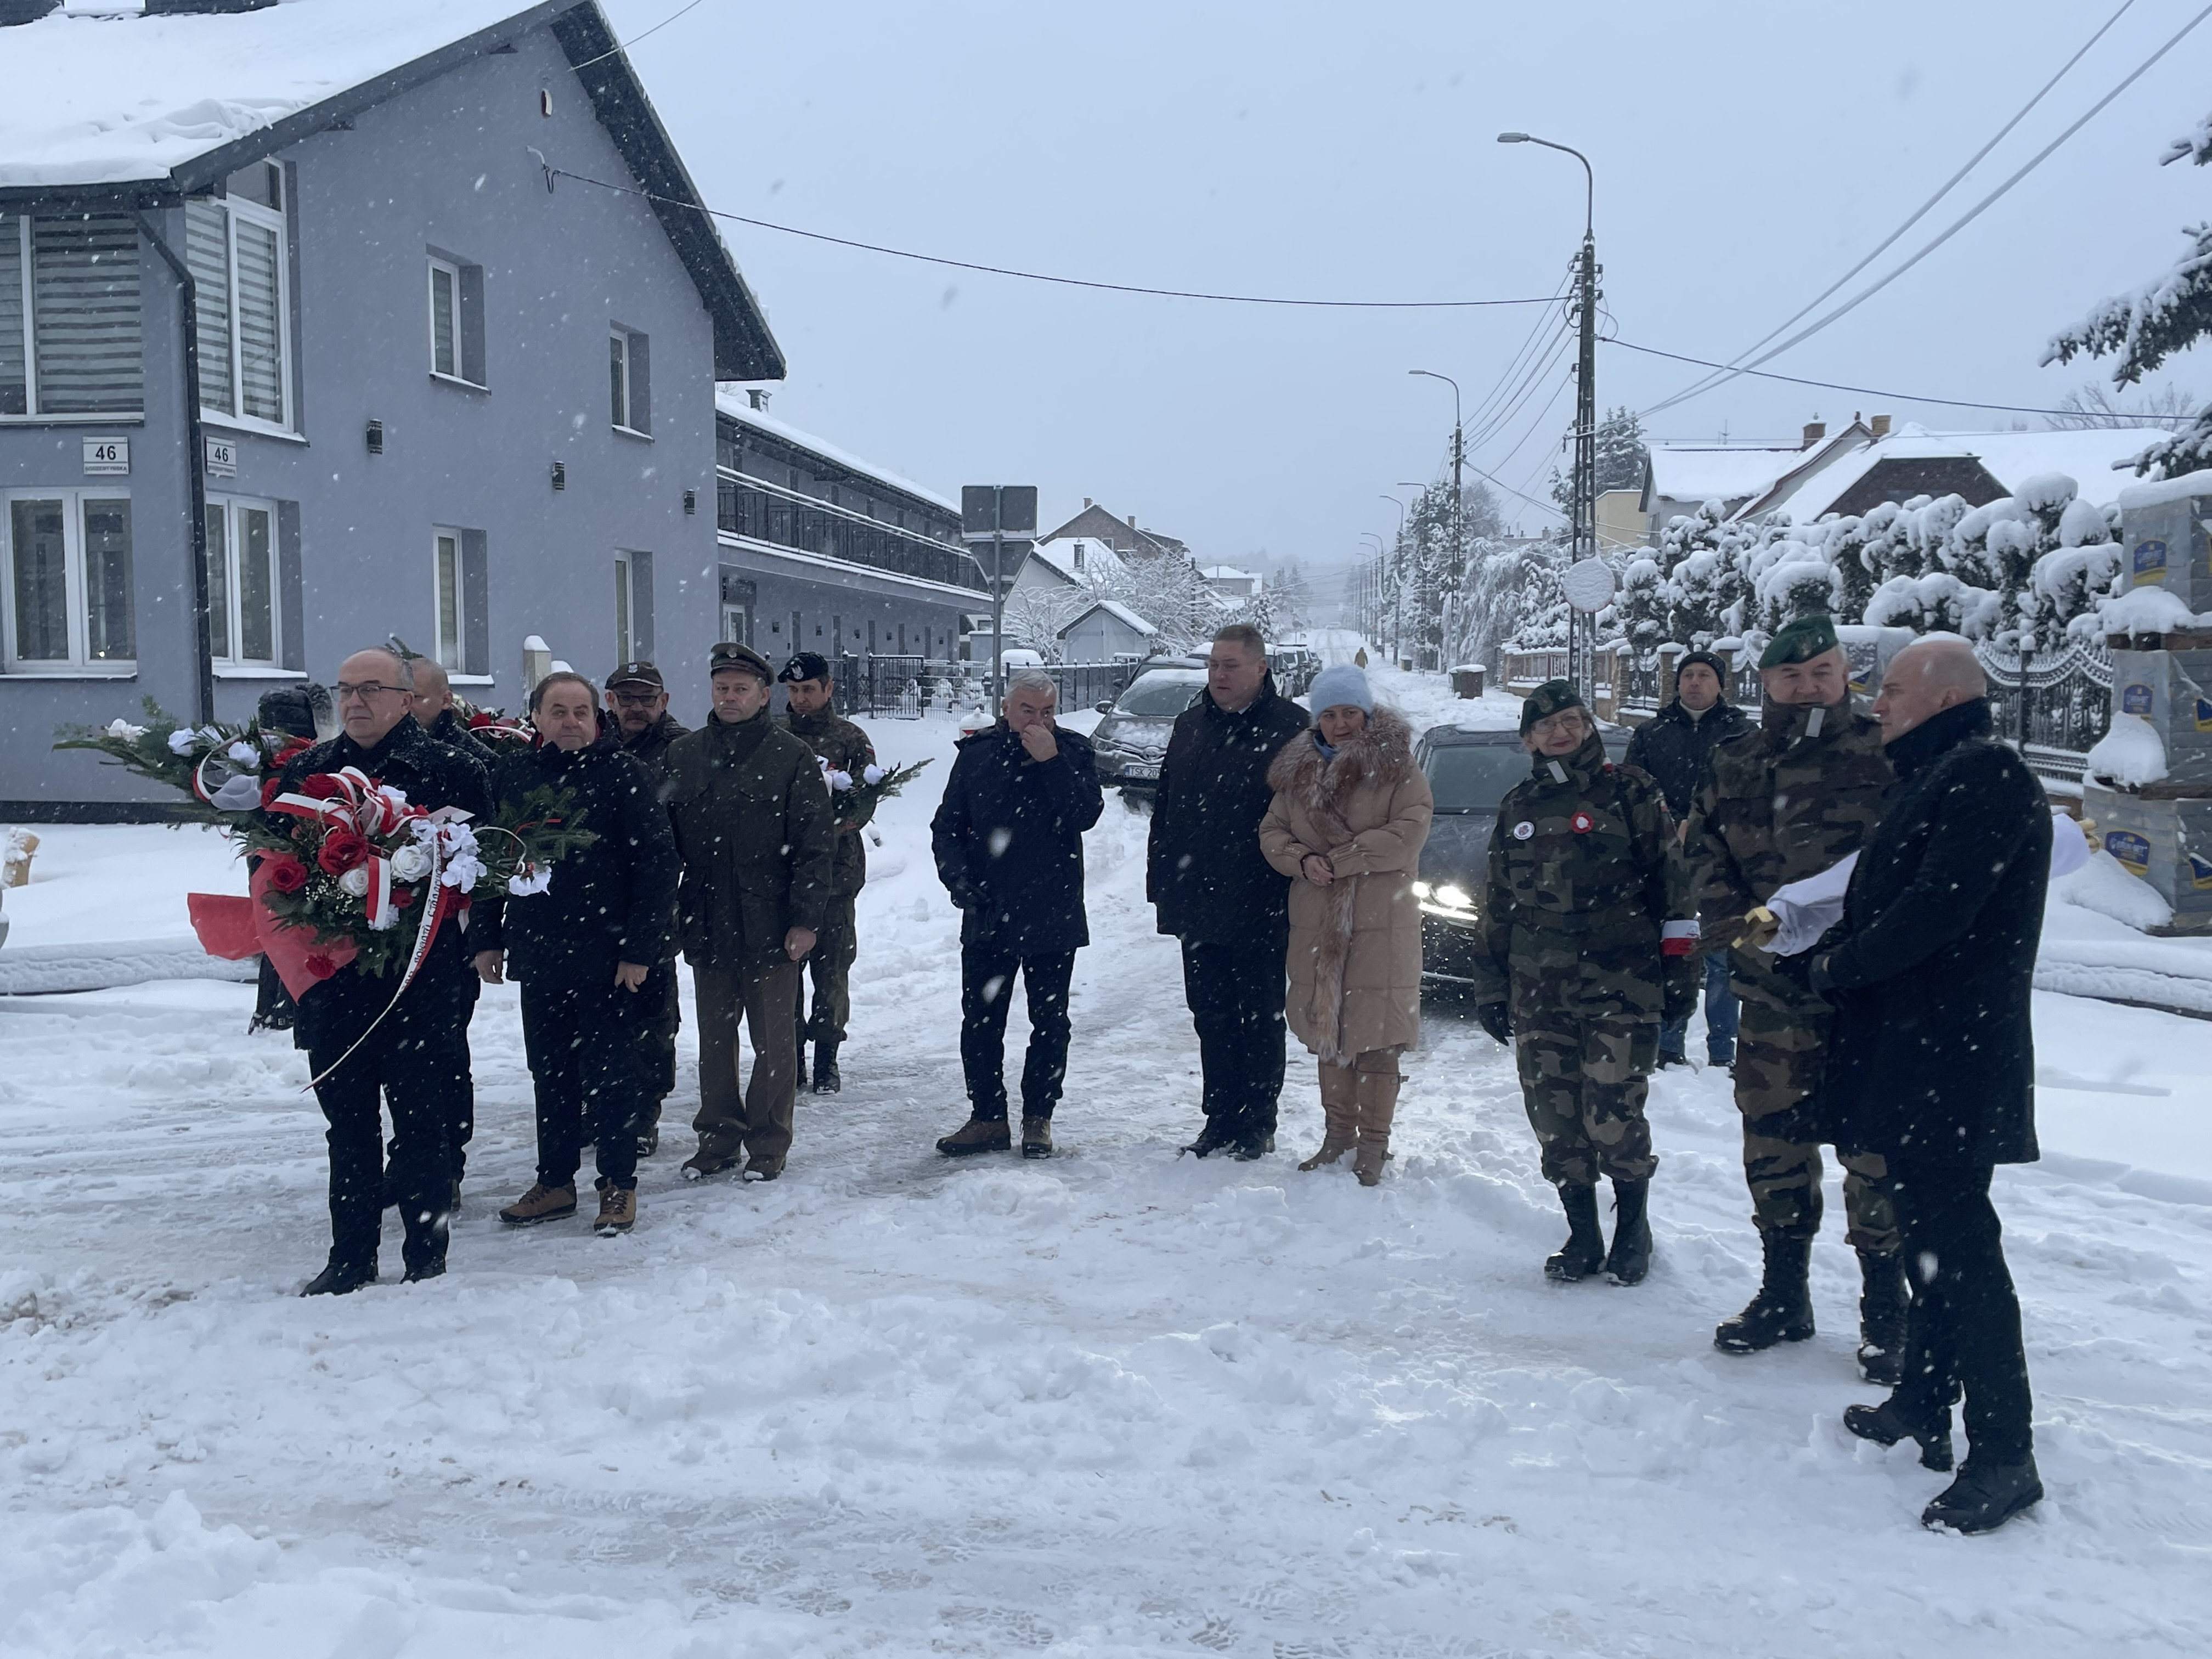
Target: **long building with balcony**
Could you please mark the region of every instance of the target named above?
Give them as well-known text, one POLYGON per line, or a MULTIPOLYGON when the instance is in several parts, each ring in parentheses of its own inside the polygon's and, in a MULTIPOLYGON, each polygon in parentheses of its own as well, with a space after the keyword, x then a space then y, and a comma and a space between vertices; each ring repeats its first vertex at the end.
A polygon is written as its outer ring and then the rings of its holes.
POLYGON ((987 617, 991 603, 985 575, 961 540, 957 503, 791 426, 765 411, 766 393, 726 386, 717 397, 717 500, 720 638, 746 642, 777 662, 798 650, 811 650, 830 657, 896 655, 950 659, 979 614, 987 617))

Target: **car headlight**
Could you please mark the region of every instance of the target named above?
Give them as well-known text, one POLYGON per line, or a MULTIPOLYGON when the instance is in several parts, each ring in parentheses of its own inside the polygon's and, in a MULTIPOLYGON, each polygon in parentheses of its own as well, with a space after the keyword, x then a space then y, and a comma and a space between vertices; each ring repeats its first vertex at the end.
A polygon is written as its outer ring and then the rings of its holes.
POLYGON ((1471 923, 1479 918, 1474 897, 1464 889, 1452 883, 1433 887, 1425 883, 1414 883, 1413 889, 1422 913, 1459 924, 1471 923))

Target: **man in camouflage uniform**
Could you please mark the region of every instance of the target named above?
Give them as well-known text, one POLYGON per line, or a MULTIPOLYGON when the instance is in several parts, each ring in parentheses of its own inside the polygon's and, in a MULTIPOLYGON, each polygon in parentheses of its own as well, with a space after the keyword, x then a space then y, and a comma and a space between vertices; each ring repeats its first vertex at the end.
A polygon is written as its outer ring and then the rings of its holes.
MULTIPOLYGON (((830 900, 817 947, 808 960, 813 990, 811 1017, 802 1003, 799 1019, 802 1072, 805 1042, 815 1044, 811 1090, 817 1094, 837 1093, 842 1085, 837 1060, 849 1016, 849 972, 857 953, 855 899, 866 878, 862 830, 874 813, 872 800, 852 812, 839 798, 836 849, 830 900)), ((826 657, 803 651, 792 657, 779 678, 787 689, 787 726, 835 771, 860 781, 863 769, 876 763, 872 744, 862 728, 834 711, 831 669, 826 657)))
MULTIPOLYGON (((1874 833, 1893 775, 1877 722, 1852 705, 1847 661, 1829 616, 1820 613, 1796 618, 1777 634, 1759 661, 1765 690, 1760 727, 1717 747, 1692 813, 1685 850, 1706 938, 1717 943, 1742 934, 1745 915, 1784 884, 1816 874, 1856 851, 1874 833)), ((1798 959, 1784 959, 1741 943, 1731 948, 1732 984, 1742 1004, 1734 1095, 1743 1120, 1744 1164, 1764 1255, 1763 1285, 1746 1310, 1716 1330, 1717 1347, 1744 1354, 1812 1336, 1815 1328, 1808 1288, 1809 1249, 1822 1218, 1821 1165, 1813 1115, 1832 1010, 1803 980, 1798 959)), ((1863 1276, 1860 1364, 1869 1380, 1894 1382, 1901 1357, 1905 1296, 1894 1215, 1875 1185, 1886 1173, 1878 1155, 1843 1156, 1849 1242, 1858 1252, 1863 1276)))
POLYGON ((1492 834, 1475 975, 1479 1018, 1495 1039, 1514 1043, 1527 1113, 1541 1146, 1541 1171, 1557 1188, 1571 1230, 1567 1243, 1545 1263, 1548 1278, 1571 1283, 1603 1270, 1615 1284, 1636 1285, 1646 1275, 1652 1245, 1645 1204, 1656 1162, 1644 1108, 1662 1019, 1686 1017, 1697 995, 1696 926, 1677 903, 1673 823, 1659 786, 1642 770, 1612 765, 1575 686, 1562 679, 1542 684, 1524 703, 1521 732, 1533 758, 1532 775, 1506 795, 1492 834), (1596 1182, 1602 1175, 1613 1182, 1616 1226, 1609 1251, 1599 1227, 1596 1182))
MULTIPOLYGON (((604 703, 623 750, 646 764, 661 781, 660 796, 665 803, 669 793, 665 759, 671 744, 689 732, 668 711, 669 697, 661 672, 651 661, 637 660, 619 665, 605 684, 604 703)), ((652 1100, 640 1115, 639 1158, 652 1157, 658 1150, 662 1102, 674 1088, 677 1041, 681 1029, 681 994, 672 949, 664 974, 652 975, 647 984, 659 987, 659 1004, 638 1030, 641 1040, 650 1046, 643 1067, 652 1100)))

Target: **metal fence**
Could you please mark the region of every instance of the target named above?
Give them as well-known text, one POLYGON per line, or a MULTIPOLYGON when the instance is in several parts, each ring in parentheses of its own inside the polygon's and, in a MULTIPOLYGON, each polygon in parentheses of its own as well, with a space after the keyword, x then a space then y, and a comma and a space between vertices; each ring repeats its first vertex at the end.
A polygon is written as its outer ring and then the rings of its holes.
MULTIPOLYGON (((835 699, 839 712, 849 717, 917 719, 932 708, 949 709, 983 707, 989 696, 989 664, 928 659, 918 655, 846 655, 837 659, 835 699)), ((1052 677, 1059 690, 1059 708, 1070 714, 1117 698, 1152 663, 1119 660, 1107 663, 1047 665, 1042 671, 1052 677)))
POLYGON ((1122 660, 1099 664, 1061 664, 1047 665, 1043 671, 1053 677, 1059 690, 1058 707, 1062 713, 1073 713, 1094 707, 1097 702, 1115 701, 1147 666, 1155 665, 1143 662, 1122 660))
POLYGON ((1978 644, 1975 651, 1987 677, 1997 733, 2018 744, 2033 769, 2046 778, 2076 784, 2082 779, 2087 750, 2105 736, 2111 724, 2113 663, 2103 646, 2075 644, 2061 652, 2033 656, 1978 644))

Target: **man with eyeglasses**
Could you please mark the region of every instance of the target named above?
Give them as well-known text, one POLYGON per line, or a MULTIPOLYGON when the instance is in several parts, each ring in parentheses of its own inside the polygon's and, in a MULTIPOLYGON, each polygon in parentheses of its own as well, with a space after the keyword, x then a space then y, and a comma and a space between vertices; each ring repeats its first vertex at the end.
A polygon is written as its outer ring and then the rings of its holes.
MULTIPOLYGON (((650 661, 636 660, 620 665, 608 678, 603 698, 623 750, 653 770, 660 781, 663 801, 668 797, 666 757, 670 746, 690 732, 668 712, 669 698, 661 672, 650 661)), ((645 1065, 651 1101, 641 1115, 637 1156, 647 1158, 658 1152, 662 1103, 674 1087, 677 1042, 681 1027, 680 994, 672 949, 662 973, 655 973, 647 986, 659 1000, 641 1035, 650 1048, 645 1065)))
MULTIPOLYGON (((302 1294, 343 1294, 376 1281, 385 1180, 383 1109, 392 1112, 390 1187, 404 1223, 405 1279, 413 1282, 445 1272, 448 1218, 457 1182, 453 1131, 469 1082, 467 1024, 473 975, 460 927, 441 927, 414 981, 380 1024, 398 981, 348 963, 300 998, 295 1044, 307 1051, 327 1128, 332 1243, 327 1264, 302 1294)), ((334 690, 343 734, 301 752, 285 767, 280 786, 289 793, 310 775, 353 767, 429 811, 451 806, 485 819, 493 810, 486 769, 477 759, 431 737, 413 716, 413 675, 408 663, 386 648, 356 652, 341 665, 334 690)))

